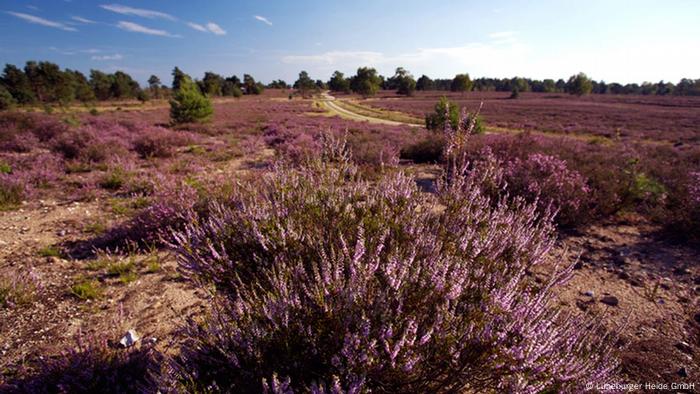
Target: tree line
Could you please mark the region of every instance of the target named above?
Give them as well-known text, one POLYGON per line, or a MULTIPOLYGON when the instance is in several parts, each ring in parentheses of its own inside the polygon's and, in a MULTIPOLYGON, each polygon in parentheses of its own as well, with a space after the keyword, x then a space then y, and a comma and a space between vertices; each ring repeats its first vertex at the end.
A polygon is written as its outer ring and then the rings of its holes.
MULTIPOLYGON (((431 90, 463 92, 472 91, 510 91, 513 98, 517 98, 520 92, 569 93, 578 95, 589 94, 623 94, 700 96, 700 79, 683 79, 675 84, 670 82, 618 84, 592 80, 582 73, 571 76, 567 81, 549 79, 539 80, 519 77, 509 78, 478 78, 472 80, 467 73, 456 74, 452 79, 432 79, 424 74, 416 80, 411 73, 402 67, 397 68, 394 75, 387 78, 379 74, 375 68, 359 67, 355 75, 348 77, 336 70, 327 82, 311 79, 306 71, 302 71, 293 86, 303 97, 326 88, 336 92, 352 92, 371 97, 380 90, 395 90, 398 94, 411 95, 416 91, 427 91, 431 90)), ((0 110, 18 104, 22 105, 81 102, 127 99, 147 100, 151 98, 170 98, 184 74, 177 66, 173 71, 173 81, 170 87, 163 84, 157 76, 153 75, 148 79, 148 86, 144 89, 128 73, 121 71, 107 73, 97 70, 91 70, 88 77, 78 70, 62 69, 56 64, 45 61, 28 61, 23 69, 7 63, 0 78, 0 110)), ((245 94, 261 94, 265 88, 287 89, 292 87, 280 78, 266 85, 256 81, 250 74, 244 74, 242 80, 236 76, 225 77, 213 72, 206 72, 202 79, 192 81, 201 93, 209 97, 239 97, 245 94)))
POLYGON ((579 95, 590 94, 678 95, 683 96, 700 96, 700 78, 696 80, 685 78, 675 84, 668 82, 661 81, 657 83, 645 82, 641 84, 633 83, 623 85, 619 83, 608 83, 591 79, 583 73, 572 75, 568 80, 560 79, 556 80, 550 79, 539 80, 519 77, 509 78, 478 78, 472 80, 467 73, 457 74, 453 79, 432 79, 424 74, 416 80, 410 73, 402 67, 397 68, 394 75, 388 78, 378 74, 374 68, 360 67, 354 76, 346 77, 341 71, 335 71, 326 85, 334 92, 352 92, 367 96, 373 95, 380 90, 396 90, 398 94, 411 95, 415 91, 452 91, 456 92, 477 91, 490 91, 511 92, 514 99, 521 92, 566 93, 579 95))
MULTIPOLYGON (((45 61, 28 61, 23 69, 11 64, 6 64, 0 77, 0 109, 10 108, 14 105, 55 104, 66 104, 76 101, 87 103, 98 101, 130 99, 145 101, 151 98, 163 99, 170 98, 178 87, 185 74, 177 66, 173 71, 173 81, 170 87, 164 85, 158 77, 153 74, 148 80, 148 85, 145 89, 127 73, 122 71, 107 73, 97 70, 91 70, 88 77, 78 70, 62 69, 56 64, 45 61)), ((244 74, 242 80, 236 76, 227 77, 211 72, 206 72, 201 80, 192 81, 202 94, 212 97, 223 96, 239 97, 244 94, 261 94, 265 88, 290 88, 288 84, 281 80, 274 81, 267 85, 257 82, 250 74, 244 74)))

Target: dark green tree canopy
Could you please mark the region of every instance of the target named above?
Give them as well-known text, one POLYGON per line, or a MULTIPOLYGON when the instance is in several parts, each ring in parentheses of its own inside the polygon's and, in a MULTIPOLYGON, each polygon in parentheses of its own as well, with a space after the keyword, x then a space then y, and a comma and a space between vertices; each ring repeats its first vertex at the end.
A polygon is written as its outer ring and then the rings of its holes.
POLYGON ((471 91, 473 84, 468 74, 460 74, 456 75, 452 81, 451 85, 450 90, 454 92, 462 92, 471 91))
POLYGON ((416 90, 423 91, 429 90, 433 90, 434 89, 433 82, 429 77, 424 74, 417 80, 416 85, 416 90))
POLYGON ((328 83, 328 86, 331 91, 337 92, 341 92, 350 93, 350 81, 345 77, 343 73, 339 71, 335 71, 332 76, 328 83))
POLYGON ((566 84, 566 89, 568 93, 579 96, 586 95, 591 93, 593 87, 591 79, 587 77, 587 75, 582 72, 571 76, 566 84))
POLYGON ((357 69, 357 73, 351 80, 350 85, 353 92, 360 94, 366 97, 375 95, 382 85, 382 79, 378 76, 377 72, 374 68, 362 67, 357 69))
POLYGON ((301 71, 298 78, 295 82, 293 86, 294 89, 297 89, 300 94, 305 97, 309 95, 312 92, 318 89, 315 82, 311 79, 306 71, 301 71))

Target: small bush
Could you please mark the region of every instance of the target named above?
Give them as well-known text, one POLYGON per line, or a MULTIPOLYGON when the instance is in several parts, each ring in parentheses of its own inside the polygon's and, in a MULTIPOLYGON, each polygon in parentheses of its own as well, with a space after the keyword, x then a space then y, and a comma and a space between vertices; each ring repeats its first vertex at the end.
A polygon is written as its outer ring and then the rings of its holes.
POLYGON ((557 221, 561 226, 573 226, 577 223, 582 223, 580 216, 587 205, 590 190, 585 179, 579 173, 568 168, 566 162, 553 156, 538 154, 531 154, 525 160, 517 159, 508 163, 505 174, 507 189, 514 195, 521 196, 532 202, 536 201, 542 210, 550 206, 558 210, 557 221))
POLYGON ((61 257, 61 251, 58 247, 54 246, 46 246, 38 251, 38 254, 43 257, 61 257))
POLYGON ((175 147, 187 145, 192 142, 192 138, 187 134, 175 132, 166 129, 159 128, 145 131, 145 134, 137 138, 134 142, 134 149, 142 158, 157 157, 168 157, 172 156, 175 147))
POLYGON ((458 105, 449 101, 446 97, 442 97, 439 102, 435 105, 435 109, 434 113, 426 115, 425 119, 426 129, 433 131, 442 132, 447 126, 454 130, 460 127, 460 122, 467 124, 473 124, 472 128, 472 132, 476 134, 482 134, 485 130, 482 119, 478 114, 464 113, 460 113, 460 109, 458 105))
POLYGON ((27 305, 34 301, 37 293, 41 286, 38 277, 32 272, 25 273, 5 274, 0 276, 0 307, 4 308, 18 306, 27 305))
POLYGON ((169 146, 168 141, 160 136, 144 135, 134 141, 134 149, 142 158, 159 157, 168 157, 172 156, 173 151, 171 146, 169 146))
POLYGON ((695 172, 690 172, 668 197, 665 209, 661 211, 657 219, 664 225, 666 233, 680 240, 692 242, 700 246, 700 172, 695 172))
POLYGON ((106 173, 99 183, 102 188, 110 190, 117 190, 121 188, 125 185, 128 180, 130 175, 127 171, 120 167, 115 167, 106 173))
POLYGON ((75 284, 70 287, 70 293, 74 296, 81 300, 92 300, 100 298, 102 293, 101 289, 98 282, 93 280, 81 280, 75 284))
POLYGON ((20 204, 26 196, 26 191, 24 183, 18 179, 12 174, 8 174, 0 171, 0 210, 12 208, 20 204))
POLYGON ((400 155, 402 159, 410 160, 416 163, 439 163, 442 159, 442 155, 446 142, 443 136, 437 135, 430 135, 432 136, 427 136, 423 139, 402 149, 400 155))
POLYGON ((426 115, 425 120, 426 127, 428 130, 440 132, 445 129, 447 123, 451 128, 455 129, 459 126, 460 116, 460 110, 458 105, 449 101, 446 97, 442 97, 435 107, 434 113, 426 115))
POLYGON ((150 377, 150 372, 157 370, 161 357, 151 345, 121 349, 110 347, 105 340, 92 339, 84 341, 79 339, 77 348, 69 350, 57 356, 44 358, 35 367, 35 371, 22 378, 0 385, 0 391, 24 393, 74 393, 78 394, 101 393, 109 394, 125 393, 156 392, 150 377))
POLYGON ((210 100, 202 94, 196 84, 193 83, 189 77, 185 77, 182 81, 180 87, 176 92, 173 99, 169 102, 171 106, 170 113, 172 121, 176 124, 183 123, 208 121, 211 117, 213 113, 213 108, 210 100))

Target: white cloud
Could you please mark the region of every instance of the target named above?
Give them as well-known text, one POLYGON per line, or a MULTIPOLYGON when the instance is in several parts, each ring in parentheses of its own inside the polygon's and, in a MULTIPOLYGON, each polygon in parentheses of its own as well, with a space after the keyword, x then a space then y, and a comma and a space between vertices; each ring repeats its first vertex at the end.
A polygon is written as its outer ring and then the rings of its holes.
POLYGON ((91 57, 92 60, 101 61, 115 60, 119 60, 123 59, 123 55, 119 54, 116 54, 112 55, 105 55, 101 56, 97 55, 91 57))
POLYGON ((209 31, 216 35, 226 35, 226 31, 221 28, 220 26, 215 23, 211 22, 208 22, 206 26, 209 31))
POLYGON ((98 22, 89 19, 78 16, 72 16, 71 19, 73 19, 75 21, 86 24, 94 24, 98 22))
POLYGON ((191 22, 187 22, 187 25, 194 29, 202 32, 206 32, 208 31, 207 28, 199 24, 191 22))
POLYGON ((133 15, 146 18, 155 19, 163 19, 175 21, 177 18, 169 14, 163 12, 151 10, 135 8, 118 4, 104 4, 99 6, 106 10, 120 14, 127 15, 133 15))
POLYGON ((217 23, 209 22, 205 25, 198 24, 193 22, 187 22, 187 25, 196 30, 203 32, 210 32, 216 35, 225 35, 228 33, 221 28, 217 23))
POLYGON ((271 26, 273 25, 271 21, 269 21, 266 17, 257 15, 254 15, 254 19, 255 19, 264 23, 271 26))
POLYGON ((159 36, 168 37, 179 37, 178 35, 174 35, 164 30, 153 29, 131 22, 124 21, 120 21, 117 25, 118 28, 128 31, 133 32, 159 36))
POLYGON ((368 66, 377 68, 380 73, 392 74, 395 68, 401 66, 419 75, 423 73, 429 74, 433 77, 451 77, 460 72, 468 72, 473 75, 500 76, 509 74, 513 64, 521 64, 530 51, 530 47, 516 42, 511 42, 503 45, 490 43, 470 43, 462 46, 450 47, 419 48, 413 51, 395 54, 371 51, 331 51, 318 54, 285 56, 281 59, 283 63, 300 65, 310 72, 322 74, 340 70, 346 72, 354 72, 357 67, 368 66))
POLYGON ((59 22, 49 20, 39 17, 28 14, 16 12, 7 11, 7 13, 30 23, 51 27, 59 29, 66 31, 70 31, 74 32, 78 30, 59 22))

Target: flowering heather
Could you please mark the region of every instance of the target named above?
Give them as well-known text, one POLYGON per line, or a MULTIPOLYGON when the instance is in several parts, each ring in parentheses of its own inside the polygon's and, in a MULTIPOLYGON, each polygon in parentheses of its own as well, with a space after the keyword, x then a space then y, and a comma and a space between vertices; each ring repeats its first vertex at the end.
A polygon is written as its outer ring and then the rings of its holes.
POLYGON ((536 201, 541 208, 552 205, 558 212, 556 219, 559 224, 571 226, 579 222, 580 210, 586 206, 587 196, 590 191, 585 179, 577 172, 569 169, 566 162, 553 156, 541 154, 531 154, 525 160, 516 159, 508 163, 506 167, 505 176, 509 191, 514 195, 521 196, 532 202, 536 201))
POLYGON ((57 356, 42 360, 36 371, 28 373, 24 378, 9 382, 4 385, 0 385, 0 391, 14 393, 78 393, 82 394, 97 393, 123 393, 150 392, 150 371, 154 370, 159 356, 149 344, 125 350, 112 348, 103 340, 91 339, 83 342, 79 337, 77 348, 68 350, 57 356))
POLYGON ((184 327, 187 340, 169 378, 170 390, 208 390, 231 392, 355 392, 380 390, 394 392, 440 392, 490 389, 505 392, 579 391, 583 382, 603 381, 615 366, 606 338, 584 318, 563 315, 550 303, 555 287, 567 278, 571 269, 556 270, 539 286, 529 276, 530 269, 544 261, 554 242, 551 214, 538 215, 536 206, 522 201, 494 203, 481 192, 477 178, 454 173, 450 182, 440 182, 436 195, 421 193, 411 178, 399 172, 384 176, 375 182, 363 181, 342 145, 326 142, 323 158, 294 169, 278 167, 254 185, 241 187, 228 201, 212 204, 207 218, 195 216, 185 228, 174 233, 173 247, 183 270, 204 289, 215 290, 215 308, 210 317, 184 327))

